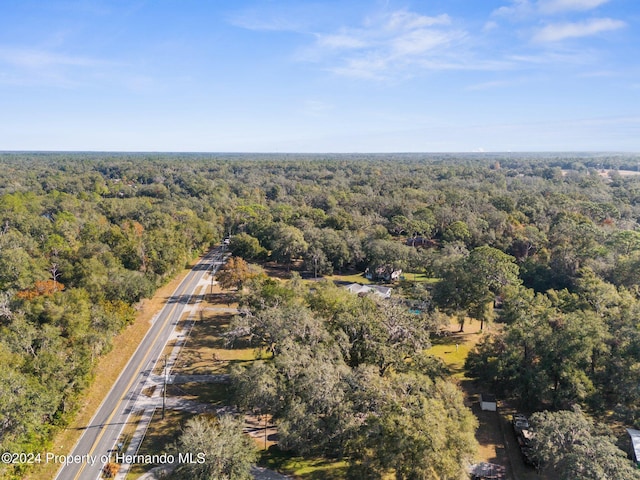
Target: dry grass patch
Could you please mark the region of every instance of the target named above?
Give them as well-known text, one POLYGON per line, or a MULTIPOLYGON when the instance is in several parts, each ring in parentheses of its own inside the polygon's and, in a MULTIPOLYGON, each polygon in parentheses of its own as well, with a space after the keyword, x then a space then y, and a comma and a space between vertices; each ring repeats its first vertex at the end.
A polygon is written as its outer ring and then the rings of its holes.
MULTIPOLYGON (((255 360, 257 352, 254 348, 232 349, 226 347, 224 335, 234 314, 229 312, 212 310, 205 307, 203 314, 198 316, 189 337, 180 352, 172 373, 188 375, 215 374, 229 373, 231 364, 239 362, 249 362, 255 360)), ((226 303, 222 308, 237 308, 237 304, 232 304, 228 307, 226 303)))
POLYGON ((153 373, 157 375, 164 375, 164 363, 162 359, 168 358, 172 353, 177 343, 186 339, 190 333, 190 329, 193 322, 197 317, 198 313, 196 312, 184 312, 175 327, 175 330, 178 336, 170 338, 164 347, 161 355, 153 368, 153 373))

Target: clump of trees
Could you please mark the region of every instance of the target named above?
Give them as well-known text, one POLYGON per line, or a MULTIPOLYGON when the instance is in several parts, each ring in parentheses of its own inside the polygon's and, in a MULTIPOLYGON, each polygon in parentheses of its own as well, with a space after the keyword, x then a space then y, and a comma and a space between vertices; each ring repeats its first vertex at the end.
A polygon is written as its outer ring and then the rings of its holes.
POLYGON ((535 434, 531 442, 533 457, 539 465, 540 469, 549 473, 560 480, 584 479, 585 480, 610 479, 631 480, 640 479, 640 472, 626 457, 625 453, 616 446, 615 439, 604 425, 597 424, 583 413, 578 407, 570 411, 564 410, 553 412, 546 411, 533 414, 530 421, 535 434))
MULTIPOLYGON (((0 155, 0 451, 41 452, 55 430, 66 423, 82 400, 82 393, 92 379, 94 365, 99 356, 111 348, 112 338, 135 318, 137 304, 199 253, 220 238, 220 227, 212 210, 205 202, 189 201, 185 196, 172 196, 167 185, 174 183, 157 172, 153 177, 142 176, 143 167, 135 167, 137 175, 105 174, 108 163, 88 162, 77 156, 70 158, 11 155, 0 155)), ((0 475, 4 478, 21 475, 23 467, 2 465, 0 475)))
POLYGON ((561 409, 580 403, 598 411, 614 408, 619 418, 633 423, 637 417, 637 372, 640 358, 636 347, 640 338, 637 323, 640 304, 636 296, 623 287, 618 288, 599 278, 589 269, 581 269, 576 284, 576 292, 550 290, 544 294, 520 287, 504 302, 502 318, 506 324, 502 334, 488 337, 468 359, 467 365, 471 373, 494 385, 497 390, 513 396, 525 406, 532 409, 550 408, 561 409))
POLYGON ((197 416, 187 421, 180 436, 170 450, 175 453, 176 458, 180 455, 188 456, 189 461, 181 463, 168 477, 172 479, 182 479, 187 478, 195 480, 248 480, 252 478, 251 469, 257 459, 257 449, 253 440, 243 433, 244 421, 228 415, 224 415, 216 419, 201 416, 197 416))
MULTIPOLYGON (((354 478, 381 478, 394 471, 397 478, 462 478, 476 448, 475 434, 476 419, 464 405, 461 393, 447 378, 446 371, 440 361, 428 355, 429 335, 439 327, 435 318, 410 312, 405 305, 393 302, 377 302, 371 297, 357 297, 326 282, 314 285, 313 290, 307 290, 294 279, 289 286, 280 286, 292 293, 272 305, 268 297, 262 302, 256 302, 251 293, 246 314, 235 319, 230 328, 229 336, 232 341, 242 338, 270 354, 268 360, 255 362, 248 369, 238 368, 232 372, 237 404, 244 410, 271 415, 278 425, 280 447, 303 455, 312 454, 347 458, 350 464, 350 475, 354 478)), ((256 293, 264 291, 264 280, 253 284, 256 293)))

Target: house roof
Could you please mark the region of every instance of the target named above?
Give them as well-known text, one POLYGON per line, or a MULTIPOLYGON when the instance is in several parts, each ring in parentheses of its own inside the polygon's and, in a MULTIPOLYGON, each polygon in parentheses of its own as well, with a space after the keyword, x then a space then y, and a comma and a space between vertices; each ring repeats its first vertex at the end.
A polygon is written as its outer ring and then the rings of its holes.
POLYGON ((481 395, 480 393, 480 398, 481 402, 490 402, 495 403, 496 401, 496 396, 493 394, 486 393, 482 393, 481 395))
POLYGON ((356 283, 352 283, 344 287, 352 293, 357 294, 366 294, 371 292, 384 298, 390 297, 392 289, 391 287, 386 287, 374 285, 364 285, 356 283))
POLYGON ((627 428, 627 431, 631 439, 632 444, 634 452, 634 455, 636 462, 640 462, 640 431, 638 430, 627 428))

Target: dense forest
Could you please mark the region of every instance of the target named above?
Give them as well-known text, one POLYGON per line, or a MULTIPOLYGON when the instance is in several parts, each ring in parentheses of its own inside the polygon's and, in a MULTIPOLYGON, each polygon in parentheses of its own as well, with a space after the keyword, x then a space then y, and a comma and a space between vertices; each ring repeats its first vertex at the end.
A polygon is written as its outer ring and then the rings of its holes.
POLYGON ((437 334, 443 315, 456 317, 463 329, 468 318, 501 324, 467 360, 469 373, 528 411, 577 409, 633 426, 640 420, 640 181, 638 156, 610 154, 356 155, 55 154, 9 153, 0 155, 0 451, 38 451, 77 408, 99 355, 111 348, 111 338, 135 317, 136 305, 198 254, 230 235, 230 251, 248 261, 270 261, 308 278, 339 272, 402 270, 435 279, 426 283, 404 282, 397 301, 384 303, 348 295, 321 281, 315 289, 303 288, 295 275, 287 284, 263 278, 247 280, 246 315, 236 321, 229 340, 248 341, 269 350, 272 360, 234 374, 241 405, 270 412, 279 422, 283 445, 298 452, 350 457, 354 479, 366 471, 396 471, 401 478, 429 478, 425 465, 443 478, 457 478, 472 454, 474 422, 443 367, 428 354, 430 336, 437 334), (376 452, 382 438, 388 442, 385 456, 376 452), (428 441, 433 457, 419 456, 428 441), (425 440, 423 431, 439 432, 425 440))

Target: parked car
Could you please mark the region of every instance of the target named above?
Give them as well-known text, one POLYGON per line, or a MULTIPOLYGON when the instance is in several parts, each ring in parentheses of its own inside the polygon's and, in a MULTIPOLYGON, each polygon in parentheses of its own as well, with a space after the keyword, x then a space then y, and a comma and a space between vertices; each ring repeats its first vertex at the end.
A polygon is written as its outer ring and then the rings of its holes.
POLYGON ((517 435, 524 430, 528 430, 530 427, 528 419, 525 415, 520 413, 515 413, 512 418, 512 425, 517 435))
POLYGON ((532 466, 537 468, 537 463, 533 455, 533 452, 531 446, 531 442, 534 436, 534 432, 530 429, 530 425, 527 416, 521 413, 515 413, 512 418, 512 424, 518 444, 522 453, 525 464, 532 466))

